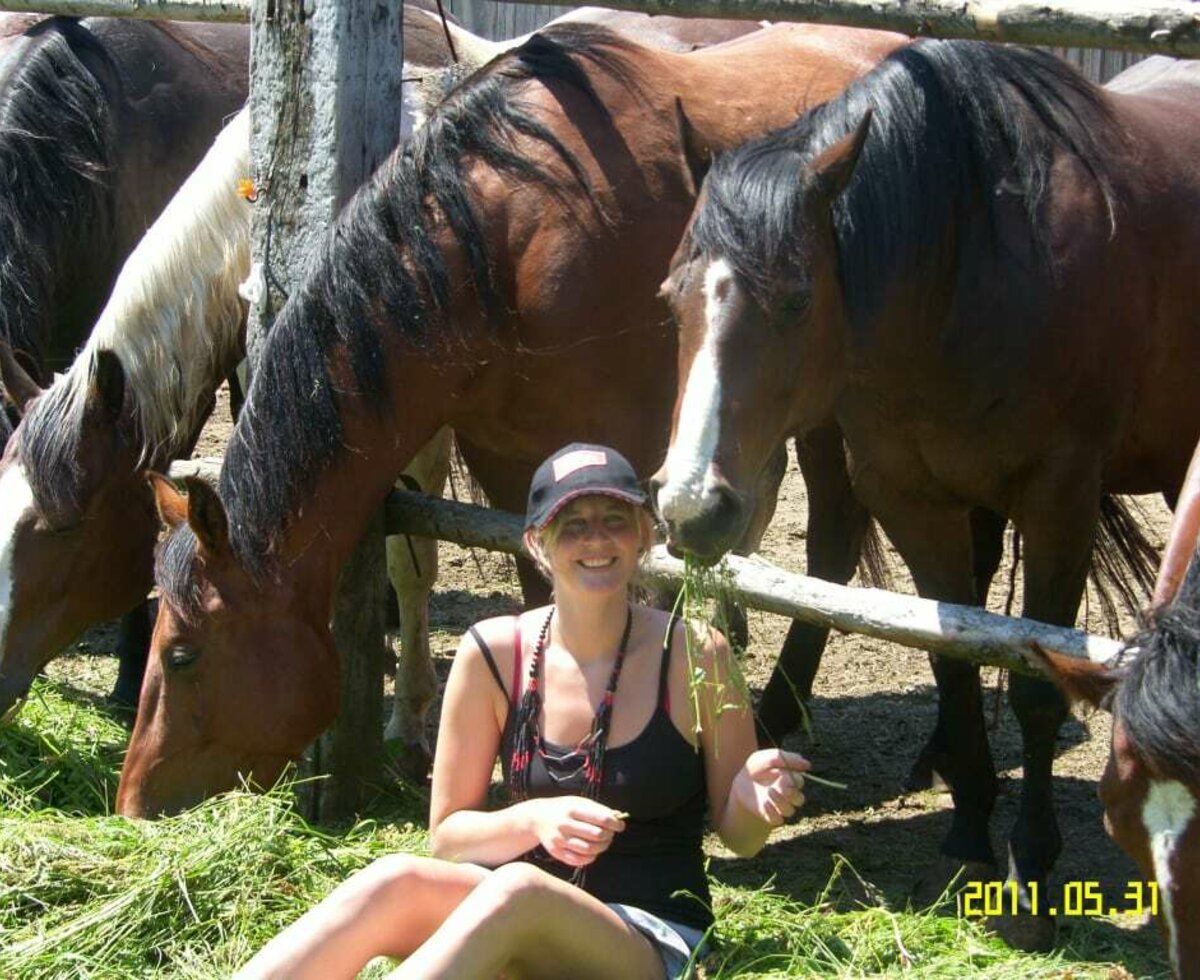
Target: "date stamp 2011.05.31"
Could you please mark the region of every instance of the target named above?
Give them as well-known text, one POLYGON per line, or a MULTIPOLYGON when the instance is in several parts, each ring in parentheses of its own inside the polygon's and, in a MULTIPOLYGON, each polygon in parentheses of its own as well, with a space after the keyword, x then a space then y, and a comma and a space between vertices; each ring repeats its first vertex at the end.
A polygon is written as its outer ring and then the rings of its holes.
POLYGON ((1067 881, 1057 895, 1051 898, 1041 895, 1036 882, 1028 883, 1029 903, 1027 907, 1021 907, 1017 882, 1011 881, 969 882, 958 895, 958 913, 965 917, 1016 915, 1022 914, 1079 917, 1131 915, 1139 917, 1158 914, 1158 882, 1137 880, 1127 882, 1120 901, 1107 900, 1098 881, 1067 881))

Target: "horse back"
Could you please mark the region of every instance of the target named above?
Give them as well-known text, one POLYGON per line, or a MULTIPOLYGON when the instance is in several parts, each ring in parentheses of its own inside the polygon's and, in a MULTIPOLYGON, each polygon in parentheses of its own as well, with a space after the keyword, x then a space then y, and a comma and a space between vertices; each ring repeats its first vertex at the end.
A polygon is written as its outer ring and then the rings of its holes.
POLYGON ((802 113, 840 94, 850 82, 870 71, 891 52, 909 43, 911 39, 898 33, 815 24, 777 24, 761 31, 672 60, 674 83, 690 122, 701 129, 715 152, 728 150, 751 138, 790 123, 802 113), (719 93, 719 97, 695 97, 693 93, 719 93))
POLYGON ((99 73, 108 92, 114 115, 117 164, 114 170, 115 231, 120 254, 127 253, 206 151, 225 121, 244 104, 248 89, 249 31, 245 25, 150 22, 97 18, 82 22, 110 54, 107 70, 99 73))

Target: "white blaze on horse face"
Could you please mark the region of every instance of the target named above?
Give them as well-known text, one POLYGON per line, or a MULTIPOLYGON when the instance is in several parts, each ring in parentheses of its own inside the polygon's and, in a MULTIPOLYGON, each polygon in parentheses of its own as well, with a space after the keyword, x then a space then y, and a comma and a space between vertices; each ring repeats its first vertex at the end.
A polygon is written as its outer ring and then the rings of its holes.
POLYGON ((658 506, 665 519, 673 521, 688 520, 700 514, 713 482, 712 463, 720 432, 721 387, 717 355, 717 344, 736 305, 738 285, 732 268, 724 258, 717 258, 710 263, 705 273, 704 282, 706 328, 703 342, 690 367, 680 411, 676 433, 667 455, 667 482, 659 491, 658 506))
POLYGON ((1163 920, 1166 926, 1170 956, 1175 975, 1179 975, 1179 939, 1177 926, 1174 918, 1172 861, 1175 849, 1195 815, 1197 801, 1187 787, 1176 781, 1156 781, 1151 783, 1142 810, 1142 821, 1148 836, 1154 865, 1163 920))
POLYGON ((15 581, 13 558, 17 529, 21 520, 33 507, 33 494, 23 468, 18 465, 11 465, 0 479, 0 666, 4 659, 5 640, 12 610, 12 604, 15 581))

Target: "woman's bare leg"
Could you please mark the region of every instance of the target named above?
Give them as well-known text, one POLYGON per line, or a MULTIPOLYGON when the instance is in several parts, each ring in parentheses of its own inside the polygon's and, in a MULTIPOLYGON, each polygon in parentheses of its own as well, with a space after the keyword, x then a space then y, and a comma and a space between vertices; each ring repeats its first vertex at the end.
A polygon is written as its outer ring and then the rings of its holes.
POLYGON ((390 976, 397 978, 453 978, 457 980, 492 980, 501 974, 509 978, 561 978, 610 980, 614 977, 663 979, 663 962, 650 941, 592 896, 530 865, 515 862, 489 873, 449 914, 421 946, 390 976))
POLYGON ((320 978, 354 977, 374 956, 406 957, 430 937, 468 894, 492 873, 477 866, 397 854, 377 861, 340 884, 329 896, 269 942, 237 975, 237 980, 320 978))

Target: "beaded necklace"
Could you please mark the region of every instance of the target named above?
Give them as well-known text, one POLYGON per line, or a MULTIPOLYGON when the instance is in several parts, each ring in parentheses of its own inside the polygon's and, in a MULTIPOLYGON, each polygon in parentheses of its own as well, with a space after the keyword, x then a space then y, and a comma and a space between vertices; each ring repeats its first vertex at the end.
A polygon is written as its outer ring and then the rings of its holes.
MULTIPOLYGON (((595 713, 590 731, 571 753, 559 758, 545 752, 539 724, 542 702, 539 673, 555 610, 552 606, 540 631, 530 664, 528 685, 522 697, 515 722, 513 750, 510 762, 510 780, 514 802, 529 799, 529 777, 530 765, 535 752, 542 756, 552 780, 561 782, 571 778, 582 769, 585 781, 582 795, 590 799, 597 799, 602 784, 609 729, 615 693, 626 654, 632 628, 633 610, 628 606, 626 622, 611 675, 603 697, 595 713), (557 775, 552 769, 554 764, 573 759, 581 754, 582 762, 572 771, 557 775)), ((582 886, 586 868, 575 868, 571 878, 572 883, 582 886)))

